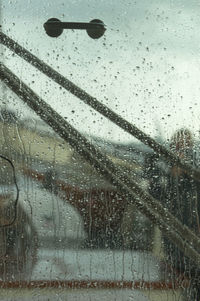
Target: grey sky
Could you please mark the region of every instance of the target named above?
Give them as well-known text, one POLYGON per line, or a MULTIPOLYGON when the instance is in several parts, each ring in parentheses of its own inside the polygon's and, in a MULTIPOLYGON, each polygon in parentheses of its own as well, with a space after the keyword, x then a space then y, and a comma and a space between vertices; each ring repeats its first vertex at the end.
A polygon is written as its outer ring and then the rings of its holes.
MULTIPOLYGON (((200 23, 200 6, 198 1, 169 1, 165 0, 147 1, 102 1, 93 0, 75 1, 48 1, 28 0, 8 1, 2 0, 3 31, 56 69, 79 86, 149 134, 156 137, 161 129, 165 139, 179 127, 186 126, 198 133, 200 126, 200 89, 199 81, 200 75, 200 63, 199 59, 200 43, 199 27, 200 23), (103 20, 108 27, 104 37, 96 41, 89 38, 85 32, 78 32, 66 31, 57 39, 48 38, 43 29, 43 24, 49 17, 56 17, 64 21, 89 21, 95 18, 103 20)), ((38 93, 71 123, 81 131, 114 140, 131 141, 132 137, 124 133, 97 114, 91 113, 87 106, 83 105, 79 100, 60 89, 21 60, 12 56, 9 51, 5 51, 6 64, 11 68, 38 93)), ((18 105, 18 109, 22 111, 22 106, 18 105)))

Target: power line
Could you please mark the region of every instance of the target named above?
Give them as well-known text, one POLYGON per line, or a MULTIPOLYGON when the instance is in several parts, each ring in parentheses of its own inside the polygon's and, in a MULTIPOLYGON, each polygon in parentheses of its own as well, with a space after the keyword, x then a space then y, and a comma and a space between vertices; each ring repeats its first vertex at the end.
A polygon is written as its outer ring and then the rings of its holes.
POLYGON ((111 160, 110 160, 98 150, 83 136, 64 119, 43 100, 37 95, 5 66, 1 63, 0 68, 0 79, 30 107, 50 126, 86 160, 113 185, 117 188, 120 193, 130 202, 133 202, 140 211, 148 217, 149 217, 151 221, 158 225, 161 230, 164 231, 171 241, 175 243, 182 251, 185 255, 195 262, 200 267, 200 255, 198 251, 200 250, 200 239, 187 227, 181 224, 181 222, 177 219, 165 208, 156 200, 141 188, 126 174, 114 165, 111 160))
POLYGON ((42 72, 61 86, 84 102, 98 112, 104 116, 117 125, 125 131, 139 140, 146 145, 153 149, 158 155, 163 157, 169 162, 180 167, 190 176, 200 181, 200 171, 182 160, 162 145, 157 142, 134 125, 130 123, 93 97, 66 78, 45 63, 41 60, 32 54, 27 50, 5 34, 0 31, 0 42, 42 72))

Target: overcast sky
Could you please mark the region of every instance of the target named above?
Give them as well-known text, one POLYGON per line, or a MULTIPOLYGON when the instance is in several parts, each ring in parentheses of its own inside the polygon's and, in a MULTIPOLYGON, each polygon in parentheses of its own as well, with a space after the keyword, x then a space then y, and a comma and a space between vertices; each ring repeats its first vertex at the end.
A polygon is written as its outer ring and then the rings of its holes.
MULTIPOLYGON (((198 138, 200 128, 200 34, 200 2, 184 0, 180 1, 156 0, 135 1, 80 0, 67 1, 55 0, 42 1, 36 0, 18 0, 12 1, 2 0, 2 17, 3 31, 33 53, 46 62, 83 89, 144 131, 154 137, 162 133, 165 140, 178 128, 184 126, 192 129, 198 138), (107 26, 107 30, 104 36, 98 40, 93 40, 83 31, 65 31, 58 39, 49 38, 44 31, 43 25, 50 17, 55 17, 63 21, 82 21, 87 22, 97 18, 102 20, 107 26)), ((133 138, 97 114, 93 112, 76 98, 58 87, 34 69, 17 57, 13 57, 9 51, 5 51, 5 62, 13 71, 73 125, 83 132, 120 142, 132 142, 133 138)), ((15 99, 14 103, 19 114, 26 116, 25 106, 15 99)), ((7 102, 13 107, 13 101, 7 92, 7 102)))

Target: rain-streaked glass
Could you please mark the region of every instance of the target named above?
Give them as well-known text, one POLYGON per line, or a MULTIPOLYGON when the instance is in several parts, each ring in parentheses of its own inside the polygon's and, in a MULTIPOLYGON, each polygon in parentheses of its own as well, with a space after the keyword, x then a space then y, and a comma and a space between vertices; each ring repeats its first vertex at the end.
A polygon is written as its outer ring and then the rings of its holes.
POLYGON ((55 1, 21 0, 10 1, 0 0, 1 32, 16 42, 68 80, 68 87, 72 83, 82 90, 78 98, 33 66, 34 62, 25 60, 1 43, 1 69, 4 64, 18 79, 19 95, 12 91, 10 82, 0 69, 1 104, 0 109, 0 293, 1 300, 93 300, 198 300, 200 296, 199 235, 200 231, 199 178, 199 88, 198 79, 200 74, 199 55, 199 3, 195 1, 112 1, 55 1), (98 39, 92 39, 85 30, 65 29, 58 38, 48 37, 43 25, 49 18, 56 18, 64 22, 89 22, 95 19, 101 20, 106 25, 106 32, 98 39), (42 113, 30 108, 25 101, 24 84, 33 91, 27 102, 33 105, 36 97, 47 104, 55 111, 42 113), (86 103, 85 91, 95 101, 107 107, 108 117, 104 116, 86 103), (128 123, 121 129, 122 123, 112 119, 112 110, 128 123), (136 137, 129 132, 131 124, 141 133, 136 137), (151 143, 141 137, 143 133, 155 140, 151 143), (158 150, 157 143, 164 148, 158 150))

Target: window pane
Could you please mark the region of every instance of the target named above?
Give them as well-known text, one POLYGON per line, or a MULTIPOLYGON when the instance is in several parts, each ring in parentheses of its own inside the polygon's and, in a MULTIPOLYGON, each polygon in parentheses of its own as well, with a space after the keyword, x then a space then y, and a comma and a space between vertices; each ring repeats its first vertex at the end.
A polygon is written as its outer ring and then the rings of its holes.
POLYGON ((2 298, 12 300, 59 300, 63 299, 100 300, 195 300, 200 298, 199 285, 199 191, 199 172, 194 170, 199 168, 199 66, 198 62, 199 44, 199 5, 197 1, 119 1, 55 1, 22 0, 10 1, 0 0, 2 32, 33 54, 35 58, 23 60, 25 49, 16 54, 17 46, 13 50, 6 46, 5 37, 1 45, 2 63, 8 70, 1 66, 0 77, 1 98, 0 117, 1 140, 0 161, 0 275, 2 298), (106 32, 98 39, 92 39, 85 29, 64 29, 60 37, 52 38, 45 32, 44 23, 51 18, 56 18, 63 22, 88 22, 99 19, 106 25, 106 32), (61 85, 41 71, 45 63, 55 70, 50 72, 61 85), (12 86, 10 70, 17 77, 12 86), (42 61, 36 69, 36 58, 42 61), (92 109, 88 102, 95 104, 92 109), (36 111, 37 100, 40 105, 36 111))

